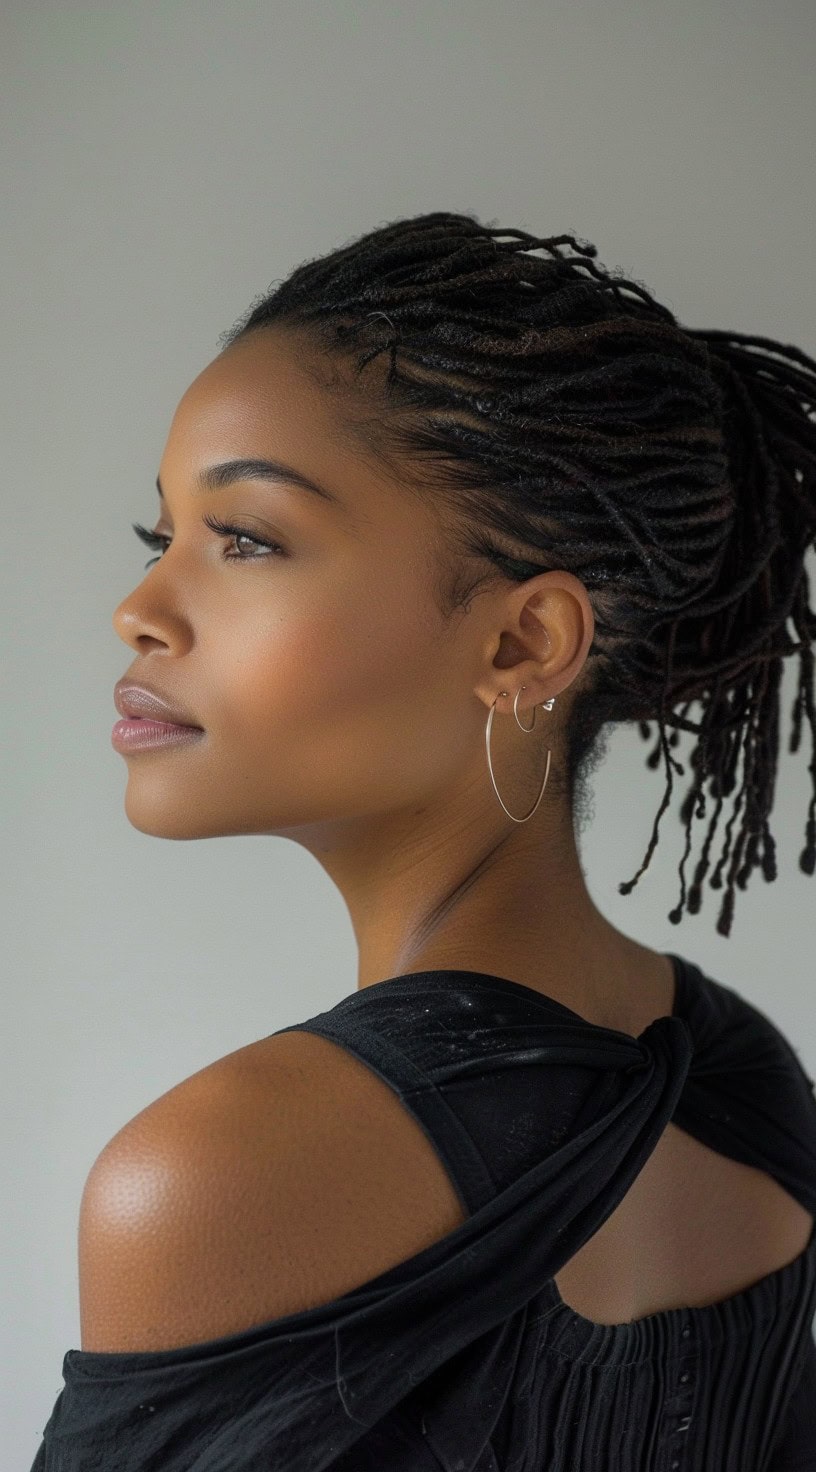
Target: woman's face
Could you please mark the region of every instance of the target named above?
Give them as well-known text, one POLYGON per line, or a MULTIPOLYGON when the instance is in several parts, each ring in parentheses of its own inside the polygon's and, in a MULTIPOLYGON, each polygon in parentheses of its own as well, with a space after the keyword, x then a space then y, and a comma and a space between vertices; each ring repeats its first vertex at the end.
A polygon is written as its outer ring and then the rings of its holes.
POLYGON ((435 602, 441 527, 430 500, 423 503, 377 469, 351 435, 338 399, 322 387, 301 339, 267 329, 240 339, 205 368, 184 394, 174 415, 160 465, 160 515, 150 526, 170 540, 154 565, 114 612, 114 628, 135 656, 122 674, 161 693, 204 730, 195 742, 127 751, 126 815, 138 829, 158 836, 184 838, 298 829, 318 849, 340 835, 344 824, 421 811, 464 779, 469 764, 486 804, 492 801, 484 756, 484 725, 489 706, 473 693, 490 660, 491 628, 462 636, 468 618, 444 620, 435 602), (201 478, 213 466, 236 459, 279 460, 329 490, 331 501, 286 479, 240 478, 217 489, 202 489, 201 478), (206 516, 240 526, 245 537, 222 536, 205 523, 206 516))

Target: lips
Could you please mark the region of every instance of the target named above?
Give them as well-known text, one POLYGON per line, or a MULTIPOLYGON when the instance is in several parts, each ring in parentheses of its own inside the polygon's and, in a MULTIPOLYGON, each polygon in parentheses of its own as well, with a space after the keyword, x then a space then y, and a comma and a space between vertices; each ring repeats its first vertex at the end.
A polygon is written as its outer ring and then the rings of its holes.
POLYGON ((123 718, 147 719, 182 726, 188 726, 194 729, 202 729, 183 707, 171 701, 154 689, 143 684, 137 684, 122 678, 114 686, 114 703, 117 710, 123 718))

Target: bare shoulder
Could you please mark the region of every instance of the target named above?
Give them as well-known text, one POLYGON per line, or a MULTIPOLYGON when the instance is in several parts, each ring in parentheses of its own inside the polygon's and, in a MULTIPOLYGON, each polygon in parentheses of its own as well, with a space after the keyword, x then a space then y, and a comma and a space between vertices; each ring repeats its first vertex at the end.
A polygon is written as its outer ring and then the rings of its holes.
POLYGON ((255 1042, 202 1069, 151 1103, 112 1138, 94 1162, 83 1189, 79 1227, 79 1270, 82 1349, 103 1352, 168 1349, 219 1338, 331 1300, 416 1254, 460 1225, 467 1214, 431 1142, 388 1085, 346 1050, 315 1034, 292 1031, 255 1042))

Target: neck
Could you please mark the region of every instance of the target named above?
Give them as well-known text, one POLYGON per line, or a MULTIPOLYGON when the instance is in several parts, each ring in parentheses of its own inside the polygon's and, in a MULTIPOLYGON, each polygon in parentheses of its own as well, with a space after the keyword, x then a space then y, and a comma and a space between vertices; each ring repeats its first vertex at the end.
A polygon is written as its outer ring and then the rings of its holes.
POLYGON ((665 958, 622 933, 601 914, 588 892, 577 850, 571 814, 564 804, 550 803, 525 824, 516 824, 491 809, 462 823, 446 814, 432 822, 414 809, 401 820, 391 815, 379 825, 355 823, 355 832, 306 842, 339 889, 347 906, 358 947, 358 990, 399 974, 436 969, 475 970, 517 980, 594 1019, 615 1016, 625 1021, 626 998, 639 992, 647 980, 659 983, 664 1001, 672 967, 665 958))

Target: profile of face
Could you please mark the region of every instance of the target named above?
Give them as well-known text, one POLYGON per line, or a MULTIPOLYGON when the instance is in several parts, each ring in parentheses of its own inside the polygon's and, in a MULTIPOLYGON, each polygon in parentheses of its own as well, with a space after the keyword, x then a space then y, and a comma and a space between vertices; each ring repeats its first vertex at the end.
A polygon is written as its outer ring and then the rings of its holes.
MULTIPOLYGON (((504 818, 489 781, 485 757, 485 719, 500 690, 511 694, 497 704, 494 754, 502 749, 501 727, 513 726, 512 699, 522 682, 521 719, 530 725, 533 707, 570 683, 584 661, 592 636, 592 613, 583 584, 567 573, 553 572, 476 597, 466 612, 445 618, 436 598, 443 544, 433 498, 408 494, 351 432, 339 396, 326 391, 302 340, 275 328, 241 338, 211 362, 184 393, 173 418, 159 467, 160 515, 152 529, 166 540, 140 584, 115 608, 114 629, 135 655, 124 675, 161 693, 202 730, 196 741, 127 750, 126 814, 136 828, 159 837, 185 839, 244 833, 287 834, 319 853, 353 838, 420 822, 424 813, 454 824, 480 807, 494 819, 504 818), (278 477, 245 474, 215 487, 203 483, 210 467, 238 460, 274 461, 314 483, 310 490, 283 468, 278 477), (240 528, 240 534, 217 531, 206 518, 240 528)), ((518 739, 541 751, 545 735, 518 739)), ((520 811, 531 789, 529 781, 515 800, 520 811)))

